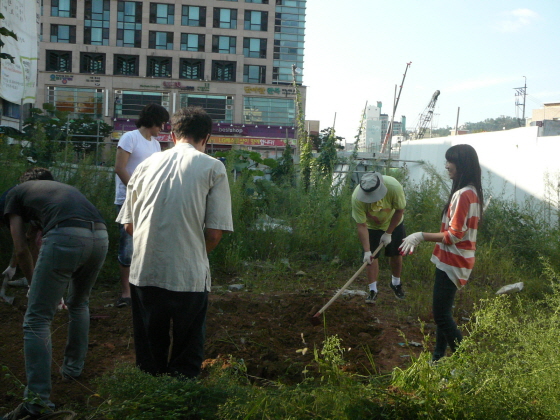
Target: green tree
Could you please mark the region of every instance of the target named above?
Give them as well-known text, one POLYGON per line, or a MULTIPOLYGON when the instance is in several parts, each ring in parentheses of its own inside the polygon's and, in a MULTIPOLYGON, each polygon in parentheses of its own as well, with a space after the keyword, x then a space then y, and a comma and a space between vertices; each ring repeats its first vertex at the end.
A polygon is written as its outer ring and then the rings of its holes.
POLYGON ((321 130, 319 134, 315 135, 311 135, 309 136, 312 143, 313 150, 320 152, 324 146, 327 142, 332 143, 332 137, 334 136, 334 143, 336 149, 341 150, 345 148, 341 144, 344 138, 333 134, 334 129, 335 128, 331 127, 321 130))

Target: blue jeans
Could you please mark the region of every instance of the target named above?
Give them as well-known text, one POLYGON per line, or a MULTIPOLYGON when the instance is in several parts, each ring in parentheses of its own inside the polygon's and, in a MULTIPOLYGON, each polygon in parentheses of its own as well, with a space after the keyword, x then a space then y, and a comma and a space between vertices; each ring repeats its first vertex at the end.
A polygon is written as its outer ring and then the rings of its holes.
MULTIPOLYGON (((133 240, 132 236, 127 233, 124 228, 125 225, 119 224, 119 233, 118 260, 119 264, 124 267, 130 267, 133 251, 133 240)), ((116 205, 117 210, 117 214, 121 211, 122 205, 116 205)))
POLYGON ((462 339, 462 335, 454 321, 452 313, 455 295, 457 291, 457 287, 444 271, 436 269, 435 279, 433 293, 433 312, 434 320, 437 326, 436 335, 436 343, 433 355, 433 360, 436 361, 445 356, 446 351, 448 344, 453 353, 459 345, 462 339))
POLYGON ((81 374, 88 346, 89 324, 89 295, 104 262, 108 247, 108 236, 106 230, 91 230, 83 228, 67 227, 60 228, 54 227, 44 236, 29 292, 28 305, 23 324, 24 334, 24 349, 27 383, 24 398, 32 398, 37 397, 41 400, 34 403, 27 402, 25 407, 32 413, 36 413, 44 407, 54 408, 54 404, 50 401, 52 344, 50 326, 57 309, 57 305, 68 286, 67 305, 69 314, 68 333, 62 369, 68 375, 77 377, 81 374))

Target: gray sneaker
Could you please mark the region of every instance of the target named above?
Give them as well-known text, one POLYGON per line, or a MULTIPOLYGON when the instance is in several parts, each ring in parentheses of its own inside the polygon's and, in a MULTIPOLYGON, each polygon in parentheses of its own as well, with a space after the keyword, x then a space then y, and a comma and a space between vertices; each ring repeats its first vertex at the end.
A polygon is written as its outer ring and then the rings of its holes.
POLYGON ((375 303, 377 296, 378 293, 376 291, 370 290, 369 294, 366 299, 366 303, 372 304, 375 303))
POLYGON ((400 284, 396 286, 391 283, 390 286, 394 293, 397 298, 402 300, 405 299, 405 294, 403 290, 402 289, 402 284, 400 284))

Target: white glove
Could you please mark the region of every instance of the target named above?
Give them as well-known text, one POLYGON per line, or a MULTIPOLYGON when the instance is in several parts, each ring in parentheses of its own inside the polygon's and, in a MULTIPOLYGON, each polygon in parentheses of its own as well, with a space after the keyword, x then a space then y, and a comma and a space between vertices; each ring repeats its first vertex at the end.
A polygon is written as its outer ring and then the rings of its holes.
POLYGON ((366 251, 368 252, 364 252, 363 262, 367 262, 369 264, 373 263, 372 262, 372 255, 371 251, 366 251))
POLYGON ((384 248, 385 247, 390 244, 392 239, 392 235, 384 232, 380 239, 380 244, 383 244, 384 248))
POLYGON ((416 232, 404 238, 402 244, 398 247, 402 255, 411 254, 414 252, 415 247, 425 240, 422 232, 416 232))
POLYGON ((14 277, 14 276, 16 272, 16 267, 14 267, 8 266, 8 267, 2 274, 2 276, 7 276, 9 281, 10 280, 14 277))

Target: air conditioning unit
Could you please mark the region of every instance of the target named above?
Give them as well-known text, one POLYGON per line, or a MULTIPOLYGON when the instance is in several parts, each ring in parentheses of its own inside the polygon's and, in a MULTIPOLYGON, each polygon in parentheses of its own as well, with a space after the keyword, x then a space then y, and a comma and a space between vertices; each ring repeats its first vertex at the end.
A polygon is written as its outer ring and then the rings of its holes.
POLYGON ((167 101, 162 101, 162 106, 167 107, 169 106, 169 102, 167 101))
POLYGON ((115 90, 115 94, 122 94, 122 90, 115 90))
POLYGON ((232 110, 233 109, 233 105, 226 105, 226 110, 232 110))

